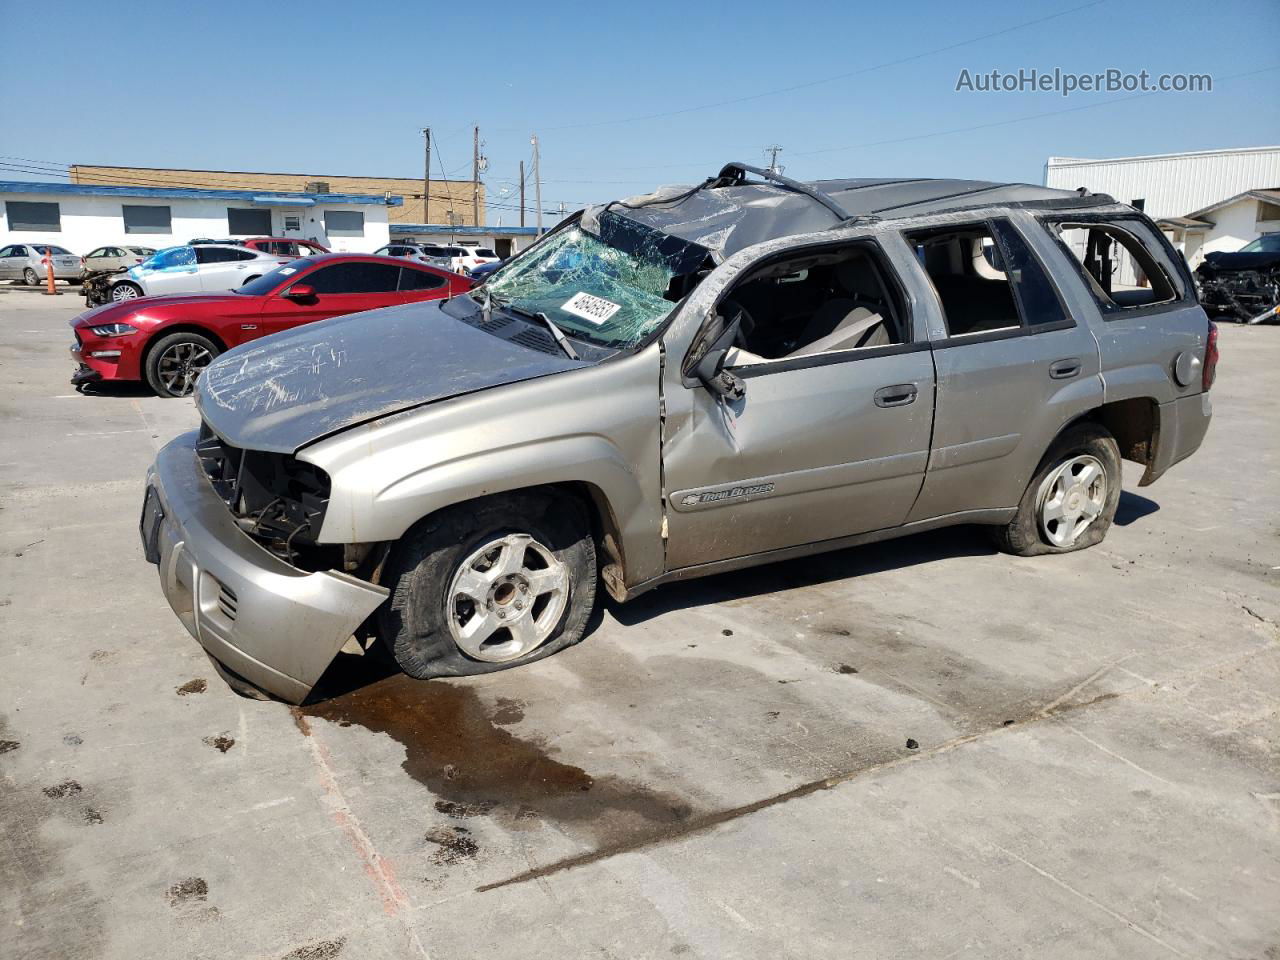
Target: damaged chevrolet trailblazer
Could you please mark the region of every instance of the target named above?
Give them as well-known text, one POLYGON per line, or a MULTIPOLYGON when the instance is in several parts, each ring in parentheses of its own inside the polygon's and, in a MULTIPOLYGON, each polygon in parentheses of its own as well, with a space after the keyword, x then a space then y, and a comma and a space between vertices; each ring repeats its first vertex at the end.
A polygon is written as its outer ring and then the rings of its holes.
POLYGON ((619 602, 661 583, 961 523, 988 524, 1002 549, 1025 556, 1091 547, 1107 534, 1121 491, 1121 457, 1145 464, 1144 485, 1198 448, 1209 424, 1217 340, 1184 264, 1145 215, 1106 196, 976 181, 846 179, 805 184, 735 163, 701 184, 589 208, 573 215, 467 295, 328 320, 231 350, 206 369, 196 388, 202 427, 164 447, 148 477, 140 527, 145 551, 178 618, 234 680, 301 702, 352 634, 377 638, 413 678, 478 674, 535 661, 580 640, 600 584, 619 602), (1071 232, 1098 233, 1128 250, 1145 282, 1127 288, 1064 238, 1071 232))

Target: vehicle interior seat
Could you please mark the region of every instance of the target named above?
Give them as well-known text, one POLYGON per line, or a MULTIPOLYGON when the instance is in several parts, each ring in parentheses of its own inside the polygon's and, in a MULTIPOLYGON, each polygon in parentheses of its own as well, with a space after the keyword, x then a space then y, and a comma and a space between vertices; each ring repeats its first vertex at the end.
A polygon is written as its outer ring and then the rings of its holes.
POLYGON ((884 319, 890 312, 884 289, 873 260, 866 256, 857 256, 836 266, 833 271, 834 285, 842 295, 828 300, 814 313, 799 337, 800 346, 788 356, 801 356, 828 351, 885 345, 894 342, 884 319))

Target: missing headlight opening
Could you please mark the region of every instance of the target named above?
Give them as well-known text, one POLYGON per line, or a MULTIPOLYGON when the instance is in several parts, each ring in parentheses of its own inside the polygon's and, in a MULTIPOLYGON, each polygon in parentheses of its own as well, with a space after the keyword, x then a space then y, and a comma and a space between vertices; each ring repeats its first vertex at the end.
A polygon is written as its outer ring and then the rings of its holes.
POLYGON ((288 455, 241 449, 224 443, 206 424, 202 425, 196 449, 197 456, 216 493, 230 508, 238 526, 256 541, 289 564, 309 571, 343 567, 343 553, 341 547, 324 547, 315 543, 328 503, 331 481, 322 470, 288 455))

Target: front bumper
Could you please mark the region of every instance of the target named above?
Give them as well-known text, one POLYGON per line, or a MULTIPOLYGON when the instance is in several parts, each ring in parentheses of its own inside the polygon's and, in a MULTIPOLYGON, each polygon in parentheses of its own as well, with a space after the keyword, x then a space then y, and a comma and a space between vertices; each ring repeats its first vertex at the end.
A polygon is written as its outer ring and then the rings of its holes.
POLYGON ((162 449, 148 475, 141 530, 148 559, 158 564, 161 587, 170 605, 192 636, 218 661, 261 688, 292 703, 302 702, 351 634, 387 598, 388 590, 336 571, 309 573, 290 566, 257 544, 238 527, 226 504, 214 492, 195 455, 196 432, 178 437, 162 449))

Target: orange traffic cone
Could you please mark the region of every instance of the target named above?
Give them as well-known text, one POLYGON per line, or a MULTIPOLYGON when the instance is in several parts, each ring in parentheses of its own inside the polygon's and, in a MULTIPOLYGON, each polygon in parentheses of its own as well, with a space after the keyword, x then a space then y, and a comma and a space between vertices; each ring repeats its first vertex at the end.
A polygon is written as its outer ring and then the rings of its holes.
POLYGON ((44 264, 46 265, 47 279, 47 288, 43 295, 58 295, 61 293, 55 288, 54 266, 53 261, 52 246, 47 245, 43 259, 44 264))

